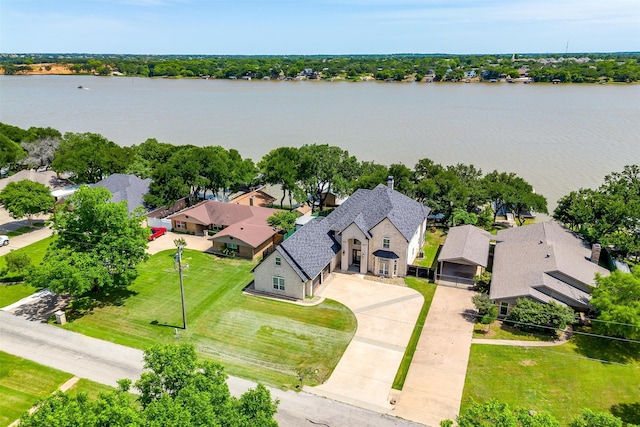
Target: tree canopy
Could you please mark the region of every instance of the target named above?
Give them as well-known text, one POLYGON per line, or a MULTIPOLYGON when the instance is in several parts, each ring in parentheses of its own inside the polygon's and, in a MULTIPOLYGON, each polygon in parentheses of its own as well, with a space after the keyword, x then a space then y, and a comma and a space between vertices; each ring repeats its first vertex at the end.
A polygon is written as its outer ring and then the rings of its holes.
POLYGON ((590 304, 595 308, 598 321, 593 322, 594 330, 602 334, 640 341, 640 267, 635 267, 632 273, 625 273, 618 270, 614 271, 608 276, 597 275, 596 279, 597 287, 593 290, 590 304))
POLYGON ((98 427, 107 425, 118 427, 166 426, 277 427, 274 416, 277 411, 278 400, 271 400, 270 392, 262 385, 247 391, 239 399, 231 396, 226 382, 227 377, 222 366, 210 361, 198 361, 193 344, 155 346, 145 351, 145 371, 133 386, 141 393, 135 402, 129 392, 130 380, 120 380, 118 390, 100 394, 97 400, 90 400, 85 392, 81 392, 76 395, 58 392, 42 400, 33 414, 24 413, 19 424, 26 427, 58 427, 69 426, 98 427))
POLYGON ((53 170, 59 173, 70 172, 72 180, 78 183, 96 183, 111 174, 125 172, 132 156, 129 148, 122 148, 113 142, 98 134, 90 133, 66 133, 59 146, 51 166, 53 170))
POLYGON ((581 189, 572 192, 558 201, 558 205, 553 214, 554 218, 567 226, 583 235, 589 243, 600 243, 607 246, 611 246, 613 252, 624 256, 637 255, 640 250, 640 165, 628 165, 620 172, 614 172, 606 176, 602 185, 597 189, 581 189))
POLYGON ((20 180, 22 181, 8 183, 6 187, 0 191, 0 200, 12 217, 18 219, 26 216, 31 227, 33 224, 33 215, 48 212, 53 208, 55 201, 48 188, 43 184, 29 180, 20 180))
POLYGON ((48 288, 55 292, 81 295, 91 290, 96 291, 126 288, 137 277, 136 265, 147 258, 148 231, 141 226, 143 215, 139 212, 129 213, 125 202, 113 203, 109 201, 113 195, 103 187, 82 186, 62 204, 58 206, 52 218, 52 227, 58 236, 47 249, 43 262, 32 270, 27 280, 36 287, 48 288))

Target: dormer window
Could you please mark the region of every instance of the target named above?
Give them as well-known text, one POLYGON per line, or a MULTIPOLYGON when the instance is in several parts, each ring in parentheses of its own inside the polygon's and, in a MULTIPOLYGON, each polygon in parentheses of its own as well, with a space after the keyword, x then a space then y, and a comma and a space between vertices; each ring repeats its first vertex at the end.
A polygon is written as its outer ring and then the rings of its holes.
POLYGON ((390 238, 386 237, 384 237, 382 241, 382 245, 383 249, 389 249, 390 247, 390 238))

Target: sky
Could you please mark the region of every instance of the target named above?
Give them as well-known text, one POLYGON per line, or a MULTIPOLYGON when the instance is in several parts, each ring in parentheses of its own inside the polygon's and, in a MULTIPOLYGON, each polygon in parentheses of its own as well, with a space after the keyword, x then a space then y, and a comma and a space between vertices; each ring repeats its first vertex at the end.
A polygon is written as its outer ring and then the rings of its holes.
POLYGON ((455 54, 508 53, 619 52, 640 51, 640 0, 296 0, 0 0, 0 53, 72 53, 249 55, 443 53, 455 54))

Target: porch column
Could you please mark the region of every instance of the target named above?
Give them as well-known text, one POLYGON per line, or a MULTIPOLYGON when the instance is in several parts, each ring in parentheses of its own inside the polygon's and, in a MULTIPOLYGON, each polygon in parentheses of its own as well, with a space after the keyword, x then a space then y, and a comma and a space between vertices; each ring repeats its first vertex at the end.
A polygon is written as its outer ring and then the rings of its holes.
POLYGON ((347 271, 349 267, 349 252, 351 249, 349 244, 349 240, 342 242, 342 247, 341 262, 340 269, 343 271, 347 271))
POLYGON ((368 270, 368 261, 369 257, 368 248, 368 240, 366 240, 361 242, 361 251, 360 272, 362 274, 366 274, 368 270))

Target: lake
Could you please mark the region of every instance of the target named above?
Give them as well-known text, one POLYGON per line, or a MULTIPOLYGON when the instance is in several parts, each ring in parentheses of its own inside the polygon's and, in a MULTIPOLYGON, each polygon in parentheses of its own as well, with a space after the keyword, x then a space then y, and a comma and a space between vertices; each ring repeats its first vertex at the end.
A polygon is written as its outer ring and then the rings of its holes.
POLYGON ((0 76, 0 121, 25 128, 50 126, 61 131, 98 133, 121 145, 138 144, 151 137, 175 144, 216 145, 237 149, 243 156, 257 161, 270 150, 279 146, 298 146, 308 143, 325 143, 342 147, 361 160, 371 160, 384 164, 401 162, 412 168, 418 159, 427 157, 444 165, 460 163, 473 164, 486 172, 496 169, 515 173, 524 178, 555 207, 558 198, 581 187, 598 187, 607 173, 623 169, 624 164, 640 164, 640 85, 611 84, 595 85, 409 83, 297 81, 247 81, 76 76, 0 76))

